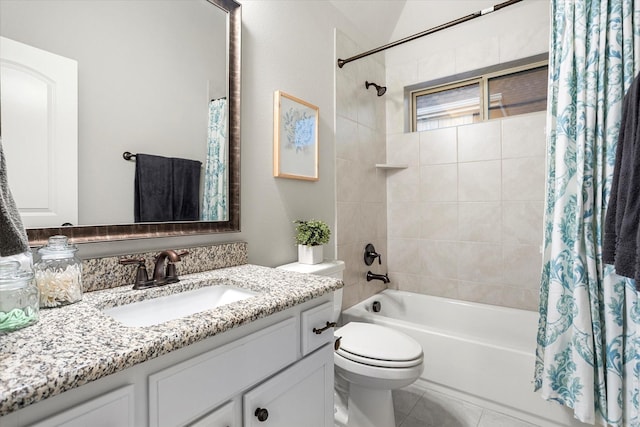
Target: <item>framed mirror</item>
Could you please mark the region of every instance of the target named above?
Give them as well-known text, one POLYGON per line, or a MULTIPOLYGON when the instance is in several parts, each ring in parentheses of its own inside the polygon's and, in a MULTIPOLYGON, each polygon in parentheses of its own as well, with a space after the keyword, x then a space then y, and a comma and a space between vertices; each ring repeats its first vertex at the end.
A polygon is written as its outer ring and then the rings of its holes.
MULTIPOLYGON (((76 187, 70 185, 67 190, 78 193, 77 222, 62 226, 61 222, 30 225, 25 220, 30 246, 41 245, 53 234, 65 234, 77 243, 175 236, 240 231, 240 145, 241 5, 233 0, 94 0, 86 2, 71 0, 46 0, 42 1, 2 0, 0 4, 0 36, 75 60, 77 64, 77 160, 70 154, 42 169, 32 161, 16 165, 7 149, 11 116, 6 113, 4 104, 1 126, 10 183, 13 192, 12 169, 28 174, 18 182, 31 192, 51 185, 37 174, 42 170, 78 170, 76 187), (210 134, 211 101, 225 99, 226 116, 226 210, 218 217, 199 216, 195 221, 133 222, 135 162, 123 158, 124 152, 143 153, 171 158, 188 158, 202 162, 203 182, 210 134), (46 30, 55 31, 55 37, 47 34, 46 30)), ((47 160, 60 150, 50 147, 47 160)), ((2 101, 8 91, 3 86, 2 101)))

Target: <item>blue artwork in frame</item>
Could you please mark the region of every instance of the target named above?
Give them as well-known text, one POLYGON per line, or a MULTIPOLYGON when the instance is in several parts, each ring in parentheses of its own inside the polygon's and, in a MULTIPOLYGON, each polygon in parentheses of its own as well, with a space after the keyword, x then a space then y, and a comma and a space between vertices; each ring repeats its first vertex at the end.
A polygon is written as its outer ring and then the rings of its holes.
POLYGON ((300 99, 277 90, 274 95, 274 176, 279 177, 314 181, 318 179, 318 128, 319 108, 300 99))

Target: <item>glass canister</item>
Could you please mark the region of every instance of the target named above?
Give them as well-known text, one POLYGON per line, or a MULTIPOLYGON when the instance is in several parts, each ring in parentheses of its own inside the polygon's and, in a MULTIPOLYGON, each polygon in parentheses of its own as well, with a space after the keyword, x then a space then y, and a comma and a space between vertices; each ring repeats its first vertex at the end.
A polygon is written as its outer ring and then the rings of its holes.
POLYGON ((80 301, 82 297, 82 262, 76 255, 77 247, 69 243, 67 237, 62 235, 49 237, 48 244, 38 249, 37 253, 38 257, 34 267, 36 284, 40 293, 40 308, 56 307, 80 301))
POLYGON ((4 334, 33 324, 37 322, 39 318, 39 304, 38 291, 33 281, 34 275, 32 271, 20 270, 20 263, 16 261, 0 262, 0 334, 4 334))

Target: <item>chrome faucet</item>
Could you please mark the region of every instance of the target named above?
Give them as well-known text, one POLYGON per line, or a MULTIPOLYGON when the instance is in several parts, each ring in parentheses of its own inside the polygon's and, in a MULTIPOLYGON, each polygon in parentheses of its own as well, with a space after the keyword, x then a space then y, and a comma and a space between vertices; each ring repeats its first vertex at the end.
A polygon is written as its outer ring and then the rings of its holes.
POLYGON ((390 278, 389 280, 388 274, 377 274, 373 273, 370 271, 368 271, 366 276, 366 280, 368 281, 375 280, 380 280, 384 282, 385 284, 390 283, 390 278))

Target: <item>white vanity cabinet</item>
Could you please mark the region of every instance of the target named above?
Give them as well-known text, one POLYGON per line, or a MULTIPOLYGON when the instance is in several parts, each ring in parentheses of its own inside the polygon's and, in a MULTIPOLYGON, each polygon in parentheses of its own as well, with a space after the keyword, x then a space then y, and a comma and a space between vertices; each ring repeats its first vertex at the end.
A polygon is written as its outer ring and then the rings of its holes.
POLYGON ((69 410, 63 412, 31 426, 32 427, 45 427, 49 426, 66 427, 84 427, 88 426, 97 427, 108 427, 112 426, 125 427, 135 427, 134 420, 134 394, 133 385, 129 385, 113 391, 76 406, 69 410))
POLYGON ((244 427, 334 427, 333 398, 333 347, 328 344, 272 378, 266 381, 244 395, 243 400, 243 409, 244 427))
POLYGON ((332 346, 333 328, 328 328, 320 334, 313 331, 325 327, 330 315, 331 302, 327 302, 303 311, 300 316, 291 317, 219 348, 156 373, 149 377, 149 427, 173 427, 186 425, 196 419, 195 426, 224 426, 331 427, 333 423, 333 353, 332 346), (229 408, 213 409, 230 399, 237 399, 242 396, 243 416, 235 418, 235 422, 225 426, 218 421, 229 416, 222 414, 229 408))
POLYGON ((331 316, 332 294, 325 295, 220 334, 42 401, 0 418, 1 427, 46 426, 132 426, 169 427, 178 426, 211 427, 271 426, 284 427, 333 427, 333 327, 317 334, 312 331, 325 327, 331 316), (269 414, 263 422, 255 415, 258 408, 265 409, 269 414))
POLYGON ((149 377, 149 427, 171 427, 183 425, 199 417, 250 387, 294 362, 298 357, 298 327, 295 316, 192 359, 182 362, 149 377))

